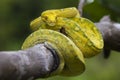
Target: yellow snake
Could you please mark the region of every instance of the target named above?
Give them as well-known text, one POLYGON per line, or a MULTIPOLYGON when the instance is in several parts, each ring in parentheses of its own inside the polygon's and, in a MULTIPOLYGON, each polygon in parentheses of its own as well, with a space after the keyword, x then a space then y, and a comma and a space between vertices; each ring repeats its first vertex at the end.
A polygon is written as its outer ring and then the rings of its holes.
POLYGON ((85 18, 80 17, 80 15, 75 7, 70 7, 72 8, 57 9, 51 10, 47 10, 42 13, 41 16, 32 21, 30 24, 31 29, 36 32, 34 32, 29 36, 28 37, 23 44, 22 49, 25 49, 34 46, 34 45, 46 42, 55 49, 60 59, 60 64, 58 68, 52 73, 51 74, 55 75, 59 74, 60 75, 69 76, 73 76, 78 75, 84 72, 85 68, 84 57, 86 58, 95 56, 96 55, 101 52, 101 51, 103 47, 103 39, 101 34, 94 24, 94 23, 89 20, 85 18))

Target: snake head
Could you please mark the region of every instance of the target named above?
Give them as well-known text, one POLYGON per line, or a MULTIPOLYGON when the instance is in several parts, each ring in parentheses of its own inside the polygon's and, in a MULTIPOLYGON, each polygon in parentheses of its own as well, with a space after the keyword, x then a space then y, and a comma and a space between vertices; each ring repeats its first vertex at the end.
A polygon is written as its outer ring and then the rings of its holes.
POLYGON ((46 10, 48 11, 44 11, 41 15, 41 19, 50 26, 55 26, 56 22, 57 15, 56 14, 54 11, 46 10))

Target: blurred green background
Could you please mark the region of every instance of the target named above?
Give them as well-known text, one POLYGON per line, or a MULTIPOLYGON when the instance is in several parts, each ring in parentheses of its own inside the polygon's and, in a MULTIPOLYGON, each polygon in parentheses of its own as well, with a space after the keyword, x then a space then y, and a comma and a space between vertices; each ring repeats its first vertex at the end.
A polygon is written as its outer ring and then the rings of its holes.
MULTIPOLYGON (((20 49, 22 44, 24 40, 31 32, 30 28, 29 30, 29 25, 30 21, 39 16, 40 16, 41 12, 47 9, 51 9, 60 8, 76 6, 77 8, 79 0, 0 0, 0 46, 0 51, 7 50, 16 50, 20 49)), ((118 52, 113 51, 109 59, 106 60, 104 59, 102 54, 100 54, 90 59, 86 59, 86 70, 82 75, 74 77, 63 77, 59 76, 48 78, 46 79, 49 80, 120 80, 120 75, 119 77, 120 72, 119 67, 120 69, 120 53, 118 52)), ((98 22, 102 16, 106 15, 110 15, 110 16, 113 21, 120 22, 120 0, 87 0, 87 4, 84 6, 83 13, 83 17, 85 17, 93 21, 94 22, 98 22)), ((42 80, 47 80, 45 79, 39 79, 42 80)))

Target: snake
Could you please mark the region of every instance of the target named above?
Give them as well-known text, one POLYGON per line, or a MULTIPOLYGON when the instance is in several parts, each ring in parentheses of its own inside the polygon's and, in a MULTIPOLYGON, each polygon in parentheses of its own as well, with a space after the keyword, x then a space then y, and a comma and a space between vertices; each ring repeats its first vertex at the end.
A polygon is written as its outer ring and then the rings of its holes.
POLYGON ((57 11, 59 12, 57 13, 56 11, 58 10, 50 10, 50 13, 48 10, 43 12, 40 17, 32 21, 30 27, 31 25, 31 27, 34 31, 36 29, 33 29, 33 28, 37 27, 35 28, 42 29, 50 29, 55 30, 60 32, 61 31, 67 36, 72 39, 82 52, 86 58, 92 57, 98 54, 102 51, 104 45, 102 36, 100 32, 94 24, 93 22, 92 22, 88 19, 80 17, 80 14, 78 17, 78 11, 76 11, 77 9, 73 8, 65 8, 65 10, 64 9, 61 11, 64 11, 60 13, 61 9, 57 11), (67 14, 64 13, 68 11, 69 10, 71 10, 71 14, 70 12, 71 15, 73 11, 73 13, 74 14, 68 17, 67 12, 67 14), (57 16, 51 15, 51 12, 56 13, 56 15, 59 15, 57 16), (50 24, 49 22, 53 22, 51 23, 55 25, 54 26, 50 24), (76 12, 76 15, 73 15, 75 14, 75 10, 76 12), (60 14, 64 14, 64 16, 62 15, 60 14), (54 22, 53 20, 54 17, 54 22), (65 11, 66 9, 67 11, 65 11), (65 16, 66 15, 66 18, 65 16))
POLYGON ((34 46, 34 45, 46 42, 54 49, 55 49, 60 59, 60 63, 58 67, 52 74, 57 74, 65 76, 74 76, 83 73, 85 69, 85 65, 84 58, 90 58, 98 54, 102 51, 104 44, 102 36, 100 32, 94 24, 93 22, 88 19, 81 17, 78 11, 75 7, 71 7, 69 8, 57 9, 47 10, 42 12, 41 16, 40 16, 32 21, 31 20, 30 27, 34 32, 25 40, 23 44, 22 49, 25 49, 34 46))

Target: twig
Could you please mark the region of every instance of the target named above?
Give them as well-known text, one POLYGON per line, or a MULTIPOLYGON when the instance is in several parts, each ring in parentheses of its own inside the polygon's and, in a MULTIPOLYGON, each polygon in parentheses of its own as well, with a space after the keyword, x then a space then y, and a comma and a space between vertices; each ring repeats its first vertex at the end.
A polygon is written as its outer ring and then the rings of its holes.
POLYGON ((86 0, 79 0, 78 9, 81 16, 82 16, 82 15, 83 11, 82 13, 83 9, 83 8, 85 4, 86 0))

